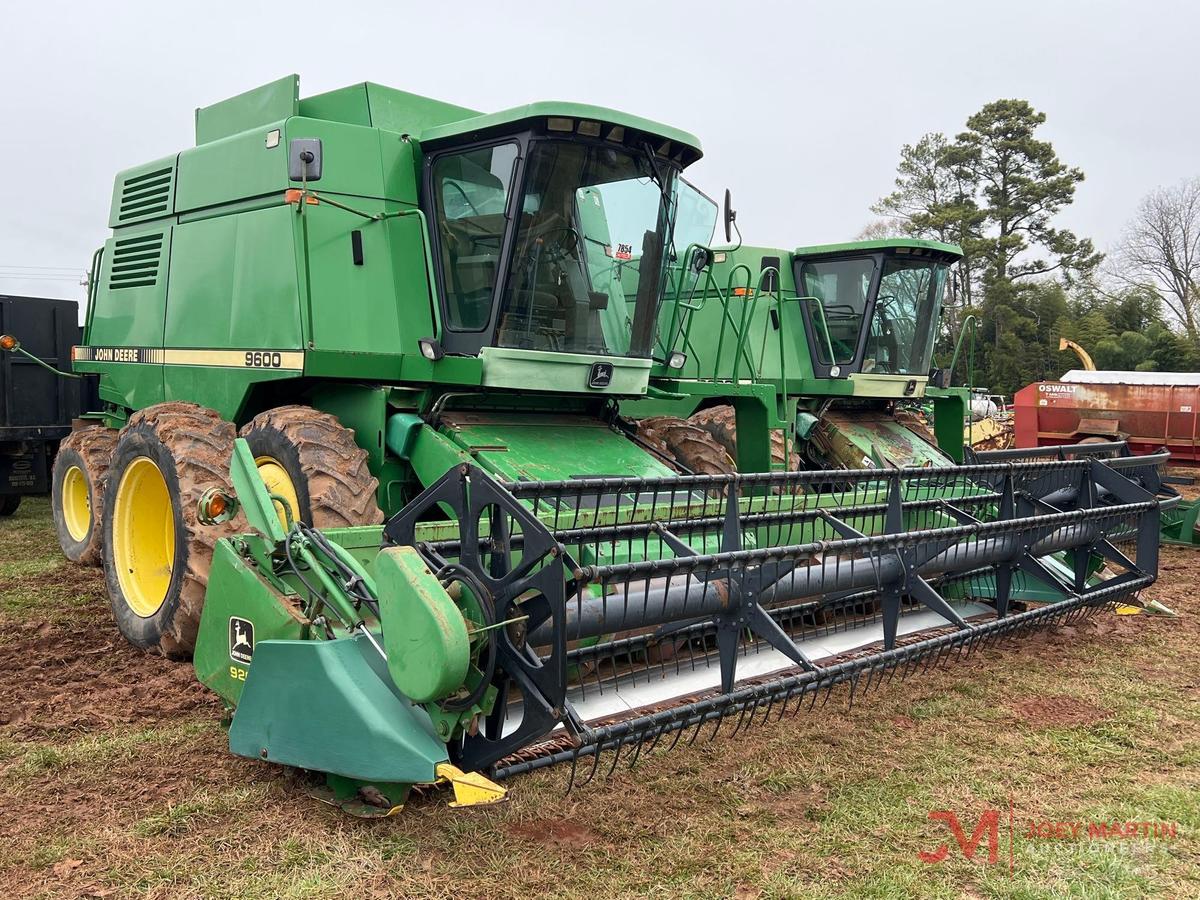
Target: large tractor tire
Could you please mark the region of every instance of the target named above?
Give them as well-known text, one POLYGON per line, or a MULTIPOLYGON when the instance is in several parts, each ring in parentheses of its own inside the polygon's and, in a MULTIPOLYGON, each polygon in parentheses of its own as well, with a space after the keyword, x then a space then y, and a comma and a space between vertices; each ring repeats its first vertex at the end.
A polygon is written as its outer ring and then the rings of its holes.
MULTIPOLYGON (((366 451, 356 444, 353 432, 345 427, 333 416, 306 406, 293 405, 275 408, 260 414, 242 428, 240 434, 247 441, 270 493, 288 499, 292 518, 319 528, 330 528, 377 524, 385 518, 375 499, 379 481, 369 472, 366 451)), ((280 510, 281 521, 287 520, 280 510)))
POLYGON ((716 441, 708 431, 679 418, 667 416, 660 416, 639 420, 638 425, 638 435, 652 445, 665 446, 682 469, 701 475, 729 475, 736 471, 733 459, 723 446, 716 441))
POLYGON ((117 439, 117 430, 101 426, 92 426, 74 431, 61 442, 53 464, 51 484, 52 513, 59 542, 65 556, 73 562, 89 566, 102 564, 104 504, 108 473, 117 439))
POLYGON ((22 495, 5 495, 0 497, 0 517, 8 517, 14 515, 21 504, 22 499, 22 495))
POLYGON ((112 611, 122 635, 133 644, 177 660, 189 657, 194 647, 216 540, 246 528, 243 516, 222 525, 206 526, 198 521, 198 503, 205 491, 215 486, 230 491, 229 466, 237 431, 212 410, 187 402, 167 402, 134 413, 119 434, 108 475, 105 505, 103 552, 112 611))
MULTIPOLYGON (((704 429, 726 450, 731 459, 737 460, 736 413, 731 405, 725 404, 704 409, 687 418, 688 423, 704 429)), ((773 470, 797 471, 801 466, 801 458, 793 440, 789 453, 785 445, 784 435, 781 430, 775 429, 770 433, 773 470)))

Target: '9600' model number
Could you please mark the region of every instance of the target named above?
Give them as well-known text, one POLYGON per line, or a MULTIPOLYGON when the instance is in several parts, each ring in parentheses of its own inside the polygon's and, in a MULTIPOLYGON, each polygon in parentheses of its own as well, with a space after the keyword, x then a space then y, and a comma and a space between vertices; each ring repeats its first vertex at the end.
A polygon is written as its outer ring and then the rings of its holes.
POLYGON ((247 351, 245 354, 245 366, 257 368, 282 368, 282 357, 280 352, 274 351, 247 351))

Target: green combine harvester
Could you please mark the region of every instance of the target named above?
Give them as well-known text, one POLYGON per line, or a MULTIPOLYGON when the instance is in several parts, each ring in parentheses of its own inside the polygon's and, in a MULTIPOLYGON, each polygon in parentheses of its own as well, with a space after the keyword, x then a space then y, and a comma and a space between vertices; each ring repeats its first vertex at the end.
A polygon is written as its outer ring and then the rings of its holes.
MULTIPOLYGON (((685 364, 658 381, 652 398, 627 405, 629 414, 649 416, 646 430, 670 446, 693 429, 703 429, 719 442, 740 470, 949 465, 962 461, 962 424, 966 407, 966 391, 944 387, 944 374, 930 369, 948 269, 963 255, 958 247, 925 240, 895 239, 800 248, 794 251, 757 247, 691 247, 698 264, 681 268, 671 286, 660 342, 667 357, 674 352, 685 364), (924 399, 936 410, 932 432, 912 417, 897 417, 896 407, 907 408, 924 399), (770 422, 771 444, 748 444, 763 429, 743 426, 757 420, 770 422)), ((715 221, 715 205, 693 191, 695 199, 681 208, 699 211, 706 202, 715 221)), ((695 233, 704 233, 698 213, 695 233)), ((687 447, 677 454, 687 465, 687 447)))
MULTIPOLYGON (((196 146, 117 175, 107 242, 94 259, 84 342, 74 350, 74 370, 98 374, 104 413, 65 441, 54 470, 54 514, 68 558, 104 566, 116 626, 133 645, 194 661, 198 677, 233 708, 229 746, 237 754, 323 773, 337 803, 386 815, 417 785, 450 782, 460 805, 500 800, 506 776, 569 762, 573 780, 729 725, 734 732, 848 686, 851 696, 962 651, 1127 601, 1156 578, 1159 507, 1153 491, 1161 458, 1055 460, 1002 465, 844 466, 814 438, 802 472, 771 466, 772 436, 811 433, 829 412, 793 399, 820 391, 869 400, 918 395, 929 354, 895 331, 866 354, 855 315, 841 309, 841 280, 822 269, 795 303, 760 281, 792 279, 791 261, 754 271, 742 299, 770 298, 727 345, 713 311, 680 285, 717 279, 733 259, 698 245, 681 172, 701 155, 688 133, 609 109, 547 102, 489 115, 368 83, 302 99, 292 76, 196 112, 196 146), (652 403, 735 408, 739 473, 689 474, 634 422, 652 403), (772 315, 810 325, 778 334, 772 315), (817 335, 815 348, 779 335, 817 335)), ((871 247, 872 267, 896 265, 934 279, 955 256, 951 247, 871 247)), ((822 248, 796 260, 818 266, 841 252, 822 248)))

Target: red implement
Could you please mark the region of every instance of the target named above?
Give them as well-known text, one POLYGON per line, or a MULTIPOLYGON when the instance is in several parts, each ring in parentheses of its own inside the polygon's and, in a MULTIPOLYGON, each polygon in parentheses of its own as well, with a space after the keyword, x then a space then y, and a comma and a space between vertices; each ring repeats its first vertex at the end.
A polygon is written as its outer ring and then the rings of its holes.
POLYGON ((1200 461, 1197 414, 1200 409, 1200 377, 1191 373, 1092 372, 1067 372, 1063 380, 1030 384, 1016 393, 1014 400, 1016 447, 1023 448, 1077 443, 1089 439, 1126 440, 1132 453, 1144 455, 1166 445, 1174 462, 1194 464, 1200 461))

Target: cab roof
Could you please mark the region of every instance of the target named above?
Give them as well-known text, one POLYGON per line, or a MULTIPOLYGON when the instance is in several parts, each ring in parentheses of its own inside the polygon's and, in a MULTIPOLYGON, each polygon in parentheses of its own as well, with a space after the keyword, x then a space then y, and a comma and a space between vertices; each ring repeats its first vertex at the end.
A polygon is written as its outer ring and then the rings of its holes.
POLYGON ((604 139, 621 140, 616 136, 628 129, 655 137, 654 149, 660 155, 688 164, 701 157, 702 153, 699 139, 688 132, 638 116, 612 109, 567 101, 540 101, 498 112, 479 115, 425 129, 416 137, 424 143, 459 137, 466 137, 494 130, 511 130, 512 126, 526 122, 545 122, 549 132, 577 133, 604 139), (598 124, 599 132, 590 134, 598 124))
POLYGON ((907 238, 889 238, 883 239, 859 241, 802 247, 796 248, 792 253, 797 257, 839 255, 857 252, 868 252, 893 249, 899 250, 918 251, 913 255, 928 255, 932 254, 950 256, 956 260, 962 258, 964 254, 960 247, 956 245, 930 240, 907 238))

